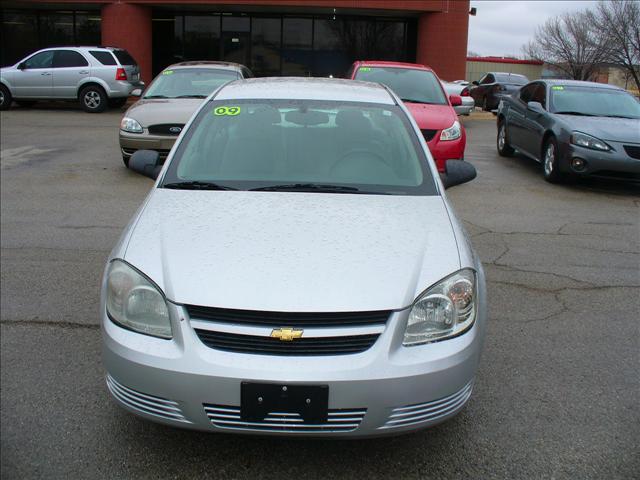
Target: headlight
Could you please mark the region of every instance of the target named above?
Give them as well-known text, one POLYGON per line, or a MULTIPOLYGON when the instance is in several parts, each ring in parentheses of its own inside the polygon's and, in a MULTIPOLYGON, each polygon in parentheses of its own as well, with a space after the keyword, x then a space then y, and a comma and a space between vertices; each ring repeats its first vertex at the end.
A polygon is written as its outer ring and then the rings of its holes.
POLYGON ((610 150, 610 147, 603 141, 595 137, 579 132, 573 132, 570 138, 570 142, 575 145, 595 150, 606 151, 610 150))
POLYGON ((461 127, 459 121, 454 121, 451 127, 445 129, 441 132, 440 139, 442 141, 449 141, 457 139, 461 137, 461 127))
POLYGON ((124 117, 121 121, 120 128, 121 130, 132 133, 142 133, 143 129, 139 123, 139 122, 132 118, 124 117))
POLYGON ((476 312, 476 276, 474 271, 470 269, 463 269, 446 278, 420 295, 411 307, 403 342, 403 346, 414 346, 459 335, 469 328, 475 320, 476 312))
POLYGON ((153 283, 123 261, 115 260, 110 264, 107 276, 106 309, 111 320, 124 327, 141 333, 164 338, 171 338, 172 334, 168 309, 163 295, 153 283))

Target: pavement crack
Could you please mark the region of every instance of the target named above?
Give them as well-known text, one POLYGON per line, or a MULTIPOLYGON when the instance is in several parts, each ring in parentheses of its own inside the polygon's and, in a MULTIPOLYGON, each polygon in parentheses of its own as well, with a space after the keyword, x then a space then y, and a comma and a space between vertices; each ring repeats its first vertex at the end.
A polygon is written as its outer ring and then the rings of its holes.
POLYGON ((0 319, 0 325, 36 326, 59 327, 63 328, 86 329, 95 330, 100 328, 100 324, 87 324, 75 322, 65 321, 42 320, 32 319, 11 320, 7 319, 0 319))

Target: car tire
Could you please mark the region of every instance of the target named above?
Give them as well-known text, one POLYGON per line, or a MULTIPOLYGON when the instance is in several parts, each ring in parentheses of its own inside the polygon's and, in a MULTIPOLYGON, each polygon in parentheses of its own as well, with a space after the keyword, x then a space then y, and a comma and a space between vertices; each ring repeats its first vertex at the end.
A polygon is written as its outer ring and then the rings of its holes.
POLYGON ((545 141, 542 153, 543 174, 546 181, 553 183, 560 183, 563 179, 559 167, 559 152, 556 138, 552 136, 545 141))
POLYGON ((104 90, 98 86, 91 85, 81 90, 79 97, 82 108, 87 112, 92 113, 99 113, 105 111, 108 106, 108 98, 104 90))
POLYGON ((12 101, 12 96, 8 88, 3 85, 0 85, 0 110, 7 110, 10 108, 12 101))
POLYGON ((37 102, 35 101, 19 100, 15 100, 15 103, 21 107, 25 108, 29 108, 34 106, 37 102))
POLYGON ((128 99, 127 97, 122 97, 120 98, 114 98, 109 100, 109 106, 113 108, 119 108, 125 105, 128 99))
POLYGON ((496 142, 498 154, 504 157, 508 157, 512 156, 516 151, 509 145, 508 141, 507 128, 506 122, 504 119, 499 122, 498 126, 498 130, 496 142))

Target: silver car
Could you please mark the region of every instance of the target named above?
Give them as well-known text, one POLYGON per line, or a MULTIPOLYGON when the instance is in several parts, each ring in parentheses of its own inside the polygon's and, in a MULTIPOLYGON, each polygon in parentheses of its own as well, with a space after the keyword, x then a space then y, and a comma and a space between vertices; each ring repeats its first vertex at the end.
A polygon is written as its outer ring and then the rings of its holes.
POLYGON ((454 107, 454 109, 458 115, 468 115, 475 109, 475 100, 469 95, 468 81, 467 84, 458 83, 463 81, 449 82, 444 82, 443 80, 442 84, 448 96, 449 95, 459 95, 462 101, 462 104, 454 107))
POLYGON ((130 168, 158 180, 111 253, 104 273, 100 311, 107 387, 117 402, 132 413, 165 424, 215 432, 354 437, 403 433, 439 423, 459 413, 471 395, 486 328, 486 296, 483 269, 444 193, 444 187, 472 180, 476 170, 467 162, 449 161, 442 181, 416 122, 398 97, 382 84, 332 79, 274 78, 230 82, 211 95, 188 122, 162 167, 157 152, 140 150, 130 158, 130 168))
POLYGON ((39 50, 12 66, 0 69, 0 110, 9 109, 13 100, 21 106, 29 106, 40 100, 78 100, 85 111, 95 113, 104 111, 108 106, 117 107, 123 106, 131 92, 142 85, 138 65, 126 50, 108 47, 62 47, 39 50))

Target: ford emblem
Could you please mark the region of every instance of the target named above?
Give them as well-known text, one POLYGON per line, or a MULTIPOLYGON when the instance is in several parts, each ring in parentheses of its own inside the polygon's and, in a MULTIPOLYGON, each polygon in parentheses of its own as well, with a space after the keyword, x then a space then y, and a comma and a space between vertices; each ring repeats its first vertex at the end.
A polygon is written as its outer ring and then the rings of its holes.
POLYGON ((172 126, 174 127, 170 127, 169 130, 172 133, 179 134, 181 132, 182 128, 177 126, 172 126))

